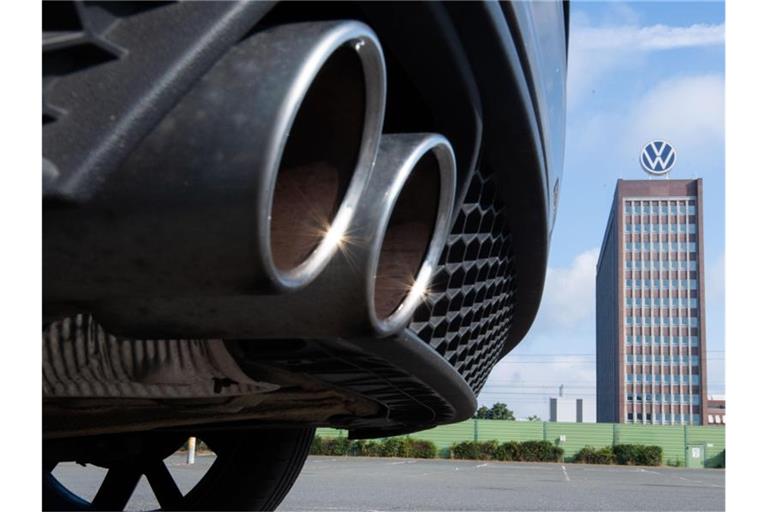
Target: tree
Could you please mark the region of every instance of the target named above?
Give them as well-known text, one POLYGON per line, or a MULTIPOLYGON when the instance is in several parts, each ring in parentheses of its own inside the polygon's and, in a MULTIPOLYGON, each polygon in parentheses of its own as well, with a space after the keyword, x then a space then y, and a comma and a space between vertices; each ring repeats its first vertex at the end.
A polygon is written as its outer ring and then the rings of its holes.
POLYGON ((541 420, 537 415, 527 416, 528 421, 541 421, 541 420))
POLYGON ((485 406, 481 406, 476 412, 475 416, 474 417, 478 419, 488 419, 490 414, 490 410, 485 406))
POLYGON ((515 419, 513 411, 509 410, 507 404, 498 402, 494 403, 490 410, 490 419, 501 420, 510 420, 514 421, 515 419))
POLYGON ((506 420, 514 421, 515 419, 513 411, 509 410, 507 404, 497 402, 490 408, 482 406, 478 409, 474 417, 478 419, 483 419, 506 420))

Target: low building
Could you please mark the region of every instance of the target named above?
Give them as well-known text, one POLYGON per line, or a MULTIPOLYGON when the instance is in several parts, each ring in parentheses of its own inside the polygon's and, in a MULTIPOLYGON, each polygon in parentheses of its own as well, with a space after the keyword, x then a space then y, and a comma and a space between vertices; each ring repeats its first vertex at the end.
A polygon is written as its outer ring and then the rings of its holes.
POLYGON ((725 416, 725 395, 709 395, 706 404, 705 420, 707 425, 720 426, 724 426, 726 421, 725 416))
POLYGON ((549 422, 576 422, 581 423, 584 421, 583 406, 583 399, 579 399, 558 397, 552 397, 549 402, 549 422))

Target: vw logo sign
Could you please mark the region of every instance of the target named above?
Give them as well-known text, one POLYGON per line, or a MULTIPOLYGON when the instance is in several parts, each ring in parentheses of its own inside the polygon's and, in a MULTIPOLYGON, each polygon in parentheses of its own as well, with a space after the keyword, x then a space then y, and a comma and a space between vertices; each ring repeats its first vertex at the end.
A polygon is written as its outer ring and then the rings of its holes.
POLYGON ((656 140, 645 145, 640 155, 640 161, 641 165, 646 172, 655 175, 662 175, 668 173, 674 165, 676 160, 676 153, 674 148, 667 142, 660 140, 656 140))

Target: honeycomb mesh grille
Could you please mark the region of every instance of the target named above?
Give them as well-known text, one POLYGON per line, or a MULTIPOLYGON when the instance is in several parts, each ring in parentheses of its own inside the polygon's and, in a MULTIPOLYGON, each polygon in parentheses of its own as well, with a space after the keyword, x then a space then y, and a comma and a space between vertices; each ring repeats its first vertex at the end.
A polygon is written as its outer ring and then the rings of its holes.
POLYGON ((494 365, 500 356, 511 327, 515 305, 516 278, 511 239, 502 201, 496 195, 496 187, 491 172, 480 170, 473 174, 470 185, 444 249, 428 297, 415 313, 409 328, 445 358, 464 378, 476 394, 480 391, 494 365))

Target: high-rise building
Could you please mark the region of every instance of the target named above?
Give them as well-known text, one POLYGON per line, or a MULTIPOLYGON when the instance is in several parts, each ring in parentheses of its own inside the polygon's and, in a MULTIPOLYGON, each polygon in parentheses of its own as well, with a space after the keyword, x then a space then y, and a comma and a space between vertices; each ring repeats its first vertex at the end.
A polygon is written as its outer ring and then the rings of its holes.
POLYGON ((618 181, 597 267, 596 289, 597 389, 597 422, 609 422, 657 424, 702 424, 706 399, 706 358, 702 200, 702 180, 649 179, 618 181))

